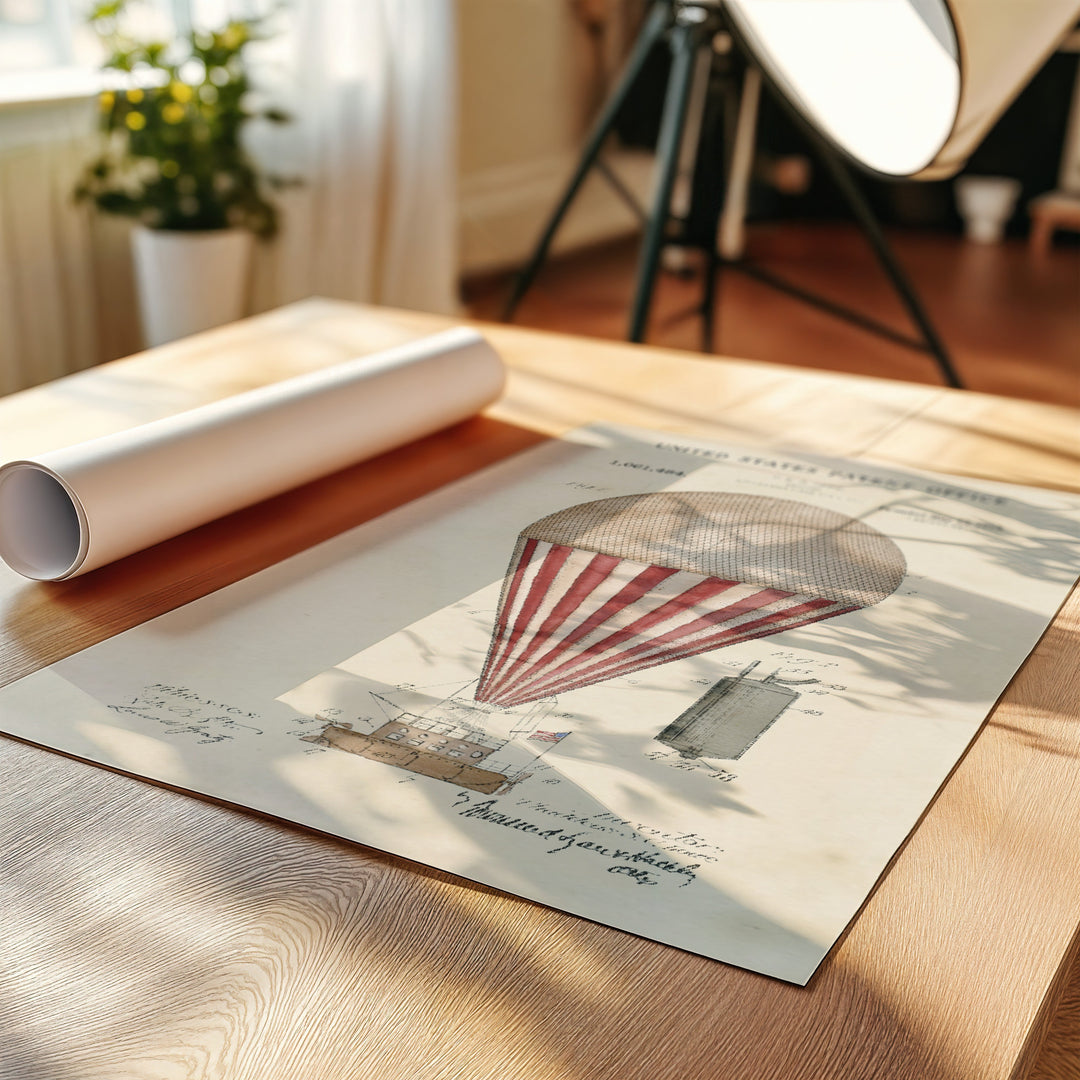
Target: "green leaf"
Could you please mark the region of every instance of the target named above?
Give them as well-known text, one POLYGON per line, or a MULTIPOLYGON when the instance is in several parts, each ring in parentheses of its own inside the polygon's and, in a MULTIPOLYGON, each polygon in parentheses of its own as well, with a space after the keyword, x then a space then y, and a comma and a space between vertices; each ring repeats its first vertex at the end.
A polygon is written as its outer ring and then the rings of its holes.
MULTIPOLYGON (((193 33, 175 42, 136 40, 121 32, 116 22, 127 6, 127 0, 98 0, 87 17, 106 49, 105 69, 124 74, 129 91, 119 90, 112 99, 103 96, 99 125, 102 135, 102 153, 87 165, 72 192, 78 200, 91 200, 104 212, 132 216, 161 228, 218 228, 237 223, 265 237, 277 229, 277 209, 263 191, 296 182, 262 176, 241 145, 242 126, 254 117, 240 105, 250 87, 244 52, 251 41, 269 38, 265 19, 233 20, 214 32, 193 33), (174 93, 185 59, 201 59, 208 74, 206 81, 190 86, 191 95, 174 93), (162 85, 146 85, 142 72, 158 72, 162 85), (132 73, 140 77, 141 89, 129 80, 132 73)), ((283 109, 269 108, 254 115, 276 124, 292 119, 283 109)))

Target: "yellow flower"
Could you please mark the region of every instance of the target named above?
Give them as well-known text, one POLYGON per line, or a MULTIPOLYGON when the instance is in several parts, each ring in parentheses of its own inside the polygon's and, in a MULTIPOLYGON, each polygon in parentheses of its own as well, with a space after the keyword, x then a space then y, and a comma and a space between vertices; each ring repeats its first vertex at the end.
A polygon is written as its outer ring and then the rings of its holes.
POLYGON ((173 81, 170 85, 170 91, 171 95, 176 102, 185 103, 190 102, 193 96, 193 91, 191 87, 185 83, 177 81, 173 81))
POLYGON ((144 94, 142 90, 138 88, 133 88, 126 91, 126 96, 128 101, 133 104, 138 104, 143 100, 144 94))
POLYGON ((182 121, 185 115, 185 107, 177 102, 172 102, 165 105, 162 109, 162 117, 167 124, 176 124, 182 121))
POLYGON ((179 174, 180 168, 179 164, 175 160, 167 159, 160 163, 160 172, 163 177, 170 178, 174 178, 179 174))
POLYGON ((99 104, 101 111, 108 112, 112 110, 115 100, 115 94, 110 91, 105 91, 100 94, 99 99, 99 104))
POLYGON ((125 123, 128 128, 133 131, 141 131, 146 125, 146 118, 141 113, 135 112, 129 112, 125 118, 125 123))
POLYGON ((247 41, 247 34, 246 30, 243 26, 233 23, 228 26, 221 34, 219 40, 224 47, 231 50, 235 49, 247 41))

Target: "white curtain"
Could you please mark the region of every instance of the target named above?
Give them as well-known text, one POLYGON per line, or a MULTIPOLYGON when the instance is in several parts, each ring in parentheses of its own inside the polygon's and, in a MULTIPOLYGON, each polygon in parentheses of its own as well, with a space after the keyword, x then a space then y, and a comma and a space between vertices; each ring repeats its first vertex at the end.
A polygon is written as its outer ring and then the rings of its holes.
POLYGON ((8 107, 0 112, 0 395, 95 364, 106 357, 110 322, 100 314, 100 304, 131 305, 122 270, 118 282, 109 275, 109 236, 96 250, 94 226, 85 208, 75 206, 71 195, 80 167, 91 152, 93 105, 86 100, 8 107))
POLYGON ((456 110, 456 53, 453 0, 297 0, 289 29, 264 65, 272 95, 275 71, 286 73, 287 101, 295 121, 273 131, 261 130, 255 149, 268 166, 300 182, 278 196, 284 210, 281 232, 275 244, 260 253, 254 300, 260 310, 312 294, 447 313, 457 311, 456 110))

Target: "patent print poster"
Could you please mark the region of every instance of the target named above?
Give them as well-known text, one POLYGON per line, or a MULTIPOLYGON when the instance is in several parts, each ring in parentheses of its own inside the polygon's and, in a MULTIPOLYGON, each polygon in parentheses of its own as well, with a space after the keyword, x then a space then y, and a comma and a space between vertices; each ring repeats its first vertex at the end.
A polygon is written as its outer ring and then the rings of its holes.
POLYGON ((1080 564, 1080 501, 1060 493, 983 484, 856 463, 662 439, 646 433, 593 429, 510 461, 0 691, 0 727, 37 742, 360 841, 618 928, 800 984, 806 982, 857 909, 1069 592, 1080 564))

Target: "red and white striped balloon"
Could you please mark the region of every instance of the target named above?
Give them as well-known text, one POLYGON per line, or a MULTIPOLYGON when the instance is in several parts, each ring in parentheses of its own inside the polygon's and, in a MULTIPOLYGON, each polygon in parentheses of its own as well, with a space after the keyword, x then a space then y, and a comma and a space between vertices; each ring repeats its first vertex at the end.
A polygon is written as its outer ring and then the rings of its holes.
POLYGON ((677 492, 623 497, 574 506, 535 522, 521 533, 504 583, 491 644, 476 693, 477 701, 510 707, 714 649, 815 622, 877 602, 896 589, 906 565, 894 543, 877 530, 848 516, 788 500, 707 492, 677 492))

